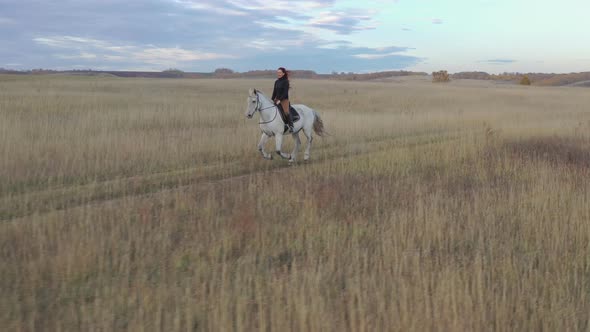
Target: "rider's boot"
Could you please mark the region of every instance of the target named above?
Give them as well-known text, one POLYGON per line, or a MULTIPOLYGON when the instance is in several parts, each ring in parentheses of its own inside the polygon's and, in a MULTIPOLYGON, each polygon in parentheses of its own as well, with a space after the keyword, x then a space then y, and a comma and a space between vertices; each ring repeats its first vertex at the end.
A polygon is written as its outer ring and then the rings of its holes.
POLYGON ((294 126, 291 114, 290 115, 290 111, 287 115, 288 125, 290 134, 291 133, 295 132, 294 131, 294 126))

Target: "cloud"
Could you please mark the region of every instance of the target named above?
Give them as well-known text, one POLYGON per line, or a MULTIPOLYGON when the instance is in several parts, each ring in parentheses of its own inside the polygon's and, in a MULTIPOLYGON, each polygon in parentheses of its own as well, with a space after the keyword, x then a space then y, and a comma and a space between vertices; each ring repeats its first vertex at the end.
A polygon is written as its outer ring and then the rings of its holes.
POLYGON ((52 37, 38 37, 33 39, 36 43, 52 47, 63 48, 72 48, 77 49, 90 47, 93 48, 107 48, 111 45, 107 42, 95 39, 72 36, 54 36, 52 37))
POLYGON ((207 52, 203 52, 198 50, 190 50, 177 47, 171 48, 161 47, 157 47, 153 45, 116 45, 107 41, 74 36, 53 36, 49 37, 38 37, 33 39, 36 43, 50 47, 64 50, 68 50, 72 53, 63 53, 53 55, 59 59, 97 60, 98 59, 109 62, 129 61, 130 60, 145 64, 172 66, 185 62, 221 59, 235 58, 235 56, 224 54, 207 52))
POLYGON ((204 60, 211 60, 229 58, 235 58, 235 56, 213 53, 202 52, 193 50, 187 50, 180 48, 147 48, 132 54, 132 56, 138 60, 142 60, 147 63, 159 64, 163 64, 179 62, 199 61, 204 60))
POLYGON ((372 68, 376 70, 394 67, 401 68, 424 60, 404 54, 404 49, 378 50, 344 40, 359 32, 377 28, 374 11, 357 5, 347 8, 335 0, 272 1, 262 0, 111 0, 91 1, 69 0, 54 1, 20 0, 3 5, 1 18, 9 18, 15 24, 2 24, 0 58, 6 63, 20 63, 23 68, 70 68, 76 66, 114 70, 129 68, 149 68, 159 70, 174 67, 188 71, 211 71, 222 66, 241 71, 281 66, 325 72, 338 71, 355 71, 361 63, 363 69, 372 68))
POLYGON ((55 57, 62 59, 87 59, 85 60, 92 59, 96 59, 98 55, 94 54, 85 52, 80 52, 82 53, 74 54, 56 54, 55 57))
POLYGON ((270 15, 276 14, 281 15, 288 13, 295 13, 299 14, 308 12, 313 10, 327 8, 331 7, 335 2, 335 0, 315 0, 293 1, 279 0, 275 1, 259 0, 224 0, 214 2, 222 4, 224 3, 233 5, 244 10, 249 10, 262 12, 266 12, 270 15))
POLYGON ((366 53, 354 54, 353 57, 363 59, 378 59, 395 56, 399 56, 401 52, 402 53, 408 50, 408 48, 396 47, 388 47, 384 48, 365 49, 371 51, 371 53, 366 53))
POLYGON ((0 17, 0 25, 16 24, 16 21, 10 18, 4 17, 0 17))
POLYGON ((299 19, 309 17, 309 13, 316 10, 329 8, 334 4, 335 0, 323 0, 288 1, 280 0, 276 1, 246 0, 170 0, 173 2, 185 8, 203 12, 235 16, 250 16, 255 20, 259 21, 270 20, 274 21, 283 18, 299 19))
POLYGON ((490 64, 508 64, 516 62, 516 60, 510 59, 488 59, 490 60, 479 61, 482 62, 490 64))
POLYGON ((431 21, 432 24, 443 24, 443 20, 439 18, 432 18, 431 21))
POLYGON ((219 2, 217 3, 208 3, 201 1, 199 2, 187 0, 174 0, 176 3, 189 9, 224 15, 235 16, 248 16, 248 13, 242 10, 218 6, 219 2))
POLYGON ((334 0, 283 1, 237 0, 172 0, 177 4, 192 10, 206 12, 210 14, 223 14, 231 16, 241 16, 245 20, 251 19, 253 23, 268 28, 298 30, 303 26, 329 30, 341 34, 350 34, 356 31, 366 30, 375 28, 371 18, 374 12, 359 8, 353 8, 345 10, 331 10, 335 2, 334 0))
POLYGON ((271 52, 251 58, 240 59, 240 64, 235 64, 237 70, 244 70, 243 65, 248 64, 255 68, 273 69, 282 66, 292 69, 311 69, 321 73, 327 73, 335 71, 340 72, 352 72, 357 71, 362 68, 368 71, 374 71, 406 68, 423 62, 424 59, 404 54, 407 49, 394 46, 382 48, 355 47, 344 44, 334 45, 330 48, 320 47, 308 47, 295 49, 282 52, 271 52))
POLYGON ((375 29, 375 25, 371 18, 371 15, 365 14, 356 14, 351 11, 332 11, 328 12, 323 12, 307 22, 309 26, 333 31, 340 34, 350 34, 356 31, 368 30, 375 29))
POLYGON ((363 59, 378 59, 391 56, 397 55, 397 53, 391 52, 393 53, 377 54, 356 54, 352 56, 358 58, 363 59))

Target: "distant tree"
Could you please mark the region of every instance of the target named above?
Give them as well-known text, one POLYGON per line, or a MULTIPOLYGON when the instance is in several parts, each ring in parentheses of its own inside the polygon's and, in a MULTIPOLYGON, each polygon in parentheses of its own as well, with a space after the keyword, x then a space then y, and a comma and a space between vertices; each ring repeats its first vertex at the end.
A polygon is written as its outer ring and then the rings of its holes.
POLYGON ((184 76, 184 72, 181 70, 173 68, 170 68, 163 71, 161 72, 163 73, 168 77, 182 77, 184 76))
POLYGON ((485 72, 478 72, 475 71, 471 72, 463 72, 455 73, 451 75, 453 79, 470 79, 483 80, 487 80, 491 79, 491 75, 485 72))
POLYGON ((214 77, 221 78, 229 78, 240 77, 234 71, 228 68, 216 68, 213 74, 214 77))
POLYGON ((450 82, 450 78, 448 73, 446 70, 442 70, 440 71, 431 73, 433 78, 432 80, 434 83, 449 82, 450 82))
POLYGON ((217 68, 216 70, 215 68, 214 74, 234 74, 234 71, 232 69, 226 68, 217 68))
POLYGON ((520 84, 523 85, 531 85, 531 82, 528 76, 526 75, 524 75, 520 81, 520 84))

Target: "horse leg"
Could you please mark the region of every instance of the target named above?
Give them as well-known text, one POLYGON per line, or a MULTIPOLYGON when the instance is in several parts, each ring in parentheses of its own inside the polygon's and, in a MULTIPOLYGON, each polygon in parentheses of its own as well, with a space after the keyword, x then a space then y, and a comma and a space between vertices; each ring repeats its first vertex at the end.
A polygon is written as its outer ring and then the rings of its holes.
POLYGON ((292 135, 295 142, 295 146, 291 154, 291 158, 290 158, 289 162, 295 162, 296 160, 296 156, 298 152, 300 145, 301 145, 301 141, 298 133, 293 133, 292 135))
POLYGON ((265 133, 263 133, 260 140, 258 144, 258 149, 261 154, 262 154, 263 158, 268 159, 272 159, 272 154, 268 153, 264 150, 264 146, 269 138, 269 136, 265 133))
POLYGON ((280 156, 285 159, 290 159, 291 156, 288 154, 286 154, 281 151, 283 139, 283 134, 276 134, 275 137, 276 149, 276 153, 280 156))
POLYGON ((310 128, 303 130, 307 140, 304 157, 304 161, 308 161, 310 158, 310 151, 313 139, 312 133, 312 129, 310 128))

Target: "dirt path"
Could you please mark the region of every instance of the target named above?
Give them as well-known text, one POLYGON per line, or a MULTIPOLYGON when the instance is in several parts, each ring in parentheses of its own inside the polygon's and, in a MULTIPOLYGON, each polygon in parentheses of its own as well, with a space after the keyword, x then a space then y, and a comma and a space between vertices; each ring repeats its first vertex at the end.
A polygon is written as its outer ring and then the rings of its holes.
MULTIPOLYGON (((276 173, 288 172, 299 166, 290 166, 286 160, 278 160, 268 161, 262 160, 246 165, 238 161, 229 163, 220 163, 125 178, 110 180, 89 184, 54 188, 15 195, 8 195, 0 198, 0 221, 13 220, 35 214, 40 214, 72 208, 90 204, 100 204, 120 200, 124 198, 147 196, 156 193, 163 193, 201 186, 205 188, 210 185, 240 180, 252 176, 271 172, 276 173)), ((339 144, 327 146, 314 150, 315 159, 312 164, 326 163, 338 158, 365 155, 397 147, 408 147, 432 144, 439 144, 459 139, 460 132, 440 132, 394 137, 382 137, 366 142, 343 145, 339 144)))

